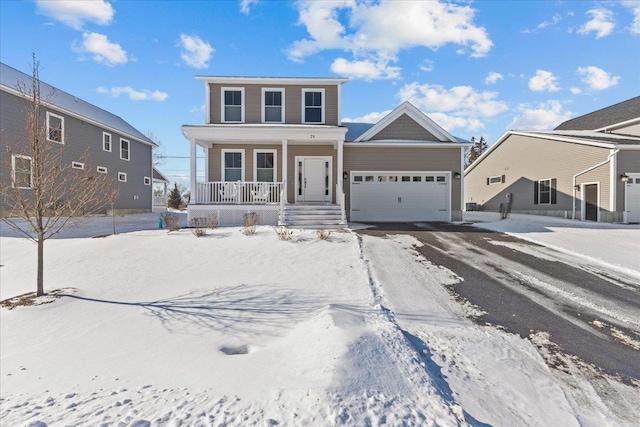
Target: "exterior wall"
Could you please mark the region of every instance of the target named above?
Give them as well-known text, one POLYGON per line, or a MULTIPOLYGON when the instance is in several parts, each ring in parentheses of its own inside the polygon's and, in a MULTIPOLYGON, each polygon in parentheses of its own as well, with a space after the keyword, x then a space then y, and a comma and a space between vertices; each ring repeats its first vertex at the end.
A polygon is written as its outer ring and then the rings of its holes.
POLYGON ((338 111, 338 85, 332 85, 323 86, 313 85, 282 85, 278 84, 265 86, 253 84, 242 85, 236 84, 209 84, 210 88, 210 114, 209 123, 216 124, 222 123, 221 118, 221 87, 232 87, 244 88, 245 96, 245 124, 249 124, 262 123, 262 87, 285 88, 285 124, 302 124, 302 89, 324 89, 325 117, 324 125, 332 125, 336 126, 339 124, 338 111))
POLYGON ((615 129, 612 133, 624 135, 631 135, 640 137, 640 124, 636 124, 634 125, 633 125, 621 128, 615 129))
MULTIPOLYGON (((573 208, 573 176, 606 160, 610 153, 609 149, 515 135, 510 135, 502 144, 479 163, 465 177, 465 203, 474 202, 482 205, 482 210, 493 211, 499 210, 499 204, 506 202, 506 193, 512 193, 512 202, 511 211, 516 212, 570 216, 573 208), (534 182, 543 179, 557 179, 557 204, 534 204, 534 182), (505 175, 505 183, 487 185, 487 178, 505 175)), ((602 166, 577 177, 577 184, 588 182, 600 182, 600 207, 605 210, 609 210, 610 166, 608 162, 602 166)), ((576 213, 581 209, 580 192, 576 192, 576 213)))
POLYGON ((431 141, 438 141, 438 139, 405 113, 403 114, 371 138, 369 140, 401 139, 408 140, 431 141))
MULTIPOLYGON (((64 134, 65 142, 64 147, 63 162, 70 165, 72 161, 81 161, 85 153, 88 159, 85 163, 85 168, 95 171, 97 166, 107 167, 108 174, 119 188, 119 196, 114 206, 115 210, 119 212, 150 212, 152 207, 152 185, 144 185, 144 177, 152 178, 152 146, 135 141, 131 138, 99 127, 67 114, 62 113, 54 108, 45 107, 42 112, 43 127, 46 119, 46 110, 64 117, 64 134), (130 161, 120 159, 120 138, 130 141, 130 161), (103 151, 103 131, 111 134, 112 142, 112 152, 103 151), (118 172, 123 172, 127 174, 127 183, 117 181, 118 172)), ((18 147, 24 134, 25 122, 24 112, 26 107, 25 101, 17 96, 0 90, 0 124, 2 143, 1 158, 8 156, 4 147, 18 147)), ((5 183, 9 178, 10 171, 6 171, 3 165, 1 178, 5 183)))
POLYGON ((625 186, 619 178, 622 173, 640 173, 640 150, 622 150, 617 153, 617 170, 614 176, 616 177, 616 211, 624 212, 624 196, 625 186))
MULTIPOLYGON (((448 171, 461 173, 461 148, 457 146, 450 148, 434 148, 420 147, 415 148, 359 147, 344 147, 344 171, 448 171)), ((461 194, 461 180, 451 179, 451 198, 452 220, 461 219, 461 208, 460 204, 461 194)), ((347 213, 350 209, 350 186, 348 180, 343 180, 347 213)))

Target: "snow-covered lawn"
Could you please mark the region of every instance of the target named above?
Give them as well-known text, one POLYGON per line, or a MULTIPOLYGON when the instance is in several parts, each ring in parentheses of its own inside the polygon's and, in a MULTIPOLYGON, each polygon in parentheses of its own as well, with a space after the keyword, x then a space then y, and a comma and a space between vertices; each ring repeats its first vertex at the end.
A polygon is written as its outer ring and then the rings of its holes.
MULTIPOLYGON (((259 227, 256 235, 246 237, 236 228, 220 228, 199 239, 186 230, 171 233, 157 229, 157 214, 118 219, 140 230, 99 238, 87 237, 108 233, 109 223, 104 217, 45 243, 45 288, 64 288, 67 295, 45 305, 0 310, 0 425, 25 425, 39 421, 48 425, 258 425, 315 426, 338 425, 550 425, 624 425, 638 413, 618 413, 601 401, 586 380, 576 377, 572 386, 581 392, 569 392, 565 381, 549 369, 531 342, 490 327, 475 325, 465 317, 469 310, 453 300, 445 286, 459 279, 451 272, 431 264, 411 248, 417 241, 403 235, 384 239, 337 231, 325 242, 312 231, 296 231, 291 241, 279 241, 271 227, 259 227)), ((3 229, 0 244, 0 292, 2 299, 34 290, 35 284, 35 245, 3 229)), ((640 396, 634 388, 616 384, 624 409, 640 396)))

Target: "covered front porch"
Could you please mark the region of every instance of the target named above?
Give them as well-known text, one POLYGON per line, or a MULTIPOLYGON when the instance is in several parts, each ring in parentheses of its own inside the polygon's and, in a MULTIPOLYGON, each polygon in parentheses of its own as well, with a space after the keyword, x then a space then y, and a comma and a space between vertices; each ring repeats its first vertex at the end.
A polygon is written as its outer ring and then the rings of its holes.
POLYGON ((189 219, 216 214, 221 225, 237 225, 242 223, 242 214, 252 211, 260 214, 260 224, 275 225, 294 225, 290 207, 295 205, 308 206, 303 214, 307 223, 314 222, 311 216, 316 210, 318 222, 333 220, 346 224, 343 184, 343 149, 345 128, 336 126, 285 125, 195 125, 183 127, 183 132, 191 144, 191 181, 192 195, 188 209, 189 219), (198 147, 202 148, 205 157, 204 178, 199 180, 196 160, 198 147))

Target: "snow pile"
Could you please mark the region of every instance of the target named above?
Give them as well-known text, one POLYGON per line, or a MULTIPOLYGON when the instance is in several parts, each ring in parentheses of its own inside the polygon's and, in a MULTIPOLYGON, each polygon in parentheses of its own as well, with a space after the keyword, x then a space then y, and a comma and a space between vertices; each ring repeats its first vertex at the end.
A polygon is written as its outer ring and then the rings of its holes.
MULTIPOLYGON (((451 272, 431 264, 412 249, 416 241, 406 236, 383 239, 337 231, 324 241, 313 232, 296 230, 291 241, 279 241, 271 227, 259 227, 256 236, 243 236, 237 228, 219 228, 198 239, 187 230, 169 233, 147 225, 158 216, 139 220, 145 230, 96 239, 82 237, 102 234, 109 224, 77 230, 45 243, 45 287, 67 289, 54 303, 0 310, 1 345, 0 418, 3 425, 226 425, 230 426, 421 425, 577 425, 606 420, 612 425, 623 425, 605 404, 594 407, 589 392, 580 404, 592 409, 587 413, 566 396, 560 383, 530 342, 492 328, 475 325, 465 317, 471 310, 454 301, 445 287, 461 279, 451 272)), ((23 239, 1 236, 1 299, 32 291, 35 285, 35 245, 23 239)), ((621 396, 631 396, 623 386, 621 396)), ((579 388, 587 380, 576 380, 579 388)))

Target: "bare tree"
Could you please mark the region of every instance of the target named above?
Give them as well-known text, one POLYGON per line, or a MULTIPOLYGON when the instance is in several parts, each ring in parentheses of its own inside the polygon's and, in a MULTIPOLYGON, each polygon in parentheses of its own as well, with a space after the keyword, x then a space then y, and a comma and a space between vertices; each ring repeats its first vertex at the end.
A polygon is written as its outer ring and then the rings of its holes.
POLYGON ((482 135, 478 141, 473 136, 470 141, 472 145, 466 155, 465 160, 465 168, 469 167, 472 163, 480 157, 488 148, 488 144, 482 135))
POLYGON ((3 135, 0 144, 4 153, 2 166, 5 171, 0 184, 0 195, 3 200, 3 221, 14 230, 37 244, 37 296, 44 295, 44 242, 69 227, 76 224, 94 213, 103 212, 117 198, 118 190, 113 181, 104 174, 92 173, 95 169, 90 166, 88 152, 73 164, 64 158, 65 136, 61 126, 50 123, 48 130, 43 116, 43 106, 50 105, 54 94, 40 95, 39 63, 33 54, 31 81, 17 81, 16 88, 25 105, 24 124, 14 142, 3 135))
POLYGON ((155 143, 157 146, 153 148, 153 152, 152 156, 153 166, 156 168, 165 164, 166 162, 166 156, 165 151, 162 145, 162 142, 156 134, 153 131, 149 130, 145 134, 145 136, 155 143))

